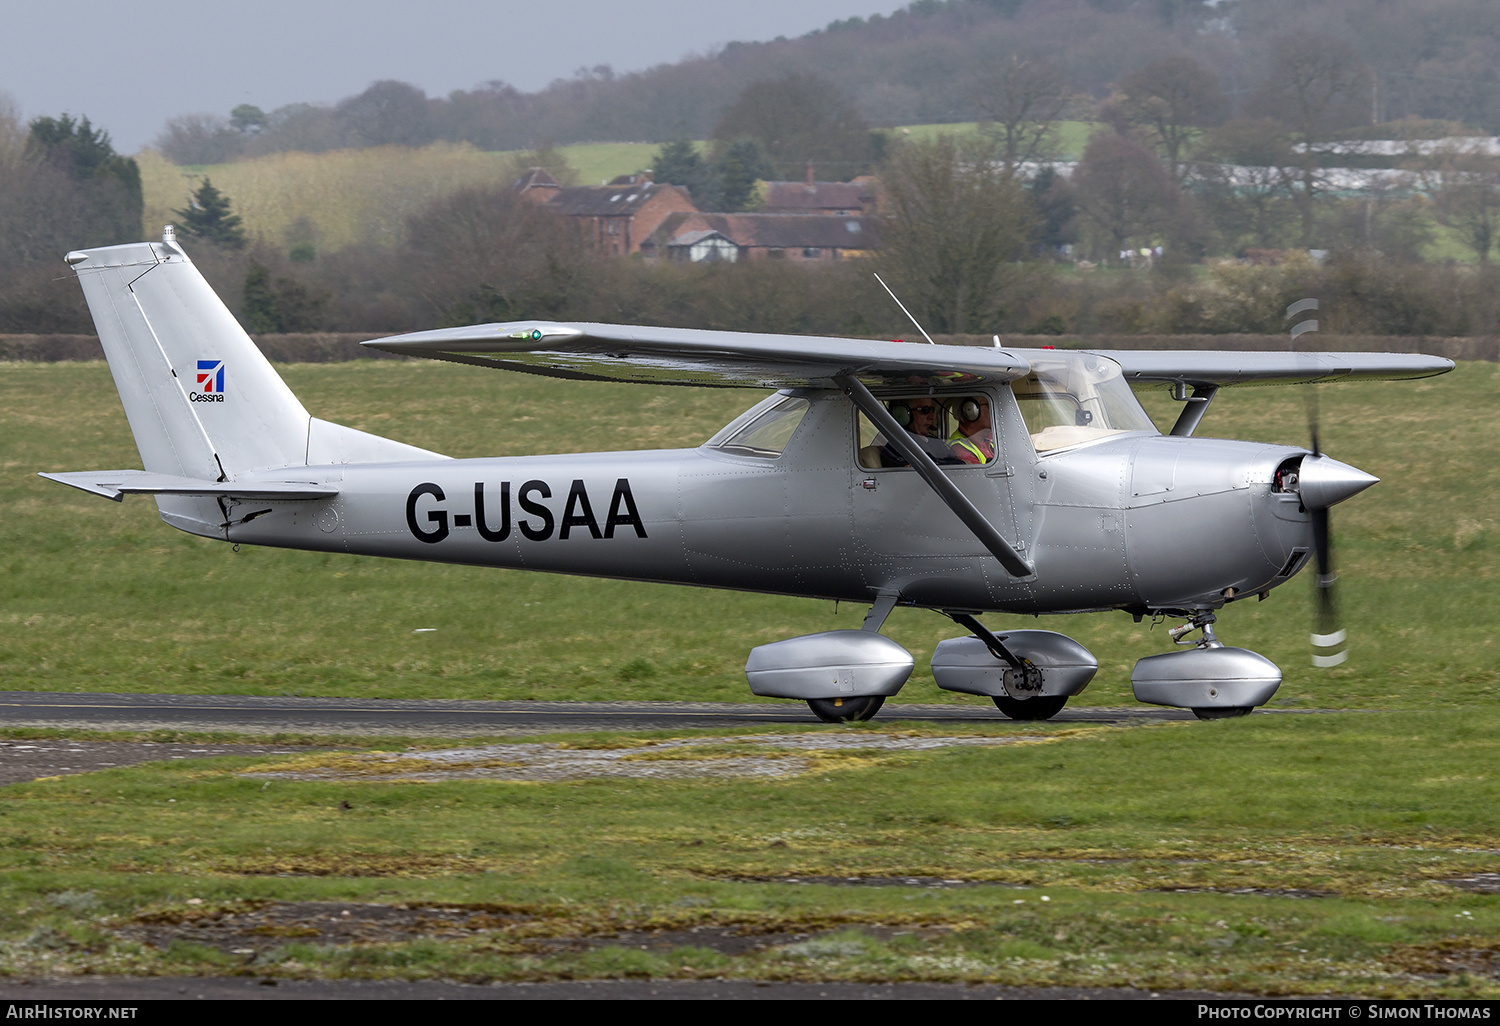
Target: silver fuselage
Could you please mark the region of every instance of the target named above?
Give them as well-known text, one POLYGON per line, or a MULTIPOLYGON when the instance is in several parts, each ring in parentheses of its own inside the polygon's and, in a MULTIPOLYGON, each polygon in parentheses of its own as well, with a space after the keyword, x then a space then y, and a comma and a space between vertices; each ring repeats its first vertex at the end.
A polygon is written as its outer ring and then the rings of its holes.
POLYGON ((237 501, 224 511, 210 499, 159 498, 169 523, 207 536, 244 543, 862 601, 885 592, 922 607, 1038 613, 1120 608, 1145 610, 1218 607, 1227 599, 1263 592, 1294 575, 1311 543, 1309 520, 1295 496, 1272 491, 1276 467, 1306 450, 1255 443, 1131 433, 1038 457, 1008 387, 990 388, 995 400, 997 457, 989 466, 944 467, 944 472, 1037 569, 1032 577, 1013 578, 912 469, 863 469, 856 460, 855 410, 846 397, 825 390, 802 392, 813 404, 785 451, 774 460, 736 455, 715 448, 297 467, 296 479, 337 486, 337 498, 314 501, 237 501))

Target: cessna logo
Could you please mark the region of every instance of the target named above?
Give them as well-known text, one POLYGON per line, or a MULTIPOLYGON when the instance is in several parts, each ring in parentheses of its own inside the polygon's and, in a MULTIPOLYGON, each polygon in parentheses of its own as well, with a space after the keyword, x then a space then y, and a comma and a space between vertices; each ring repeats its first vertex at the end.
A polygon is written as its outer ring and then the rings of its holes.
POLYGON ((225 365, 223 360, 201 359, 197 362, 196 381, 200 391, 191 393, 190 400, 194 402, 223 402, 225 379, 225 365))
MULTIPOLYGON (((518 509, 513 523, 523 537, 533 541, 546 541, 555 535, 560 540, 567 540, 575 529, 586 530, 593 539, 613 539, 617 528, 631 526, 639 539, 647 536, 627 479, 617 479, 602 529, 582 479, 572 480, 559 522, 551 508, 539 500, 552 499, 553 489, 543 480, 529 480, 514 492, 518 509)), ((487 494, 484 482, 474 483, 473 513, 451 512, 451 528, 475 528, 480 537, 489 542, 501 542, 510 537, 513 519, 510 482, 502 482, 487 494)), ((450 510, 433 504, 448 501, 441 486, 428 482, 414 486, 406 501, 406 522, 415 539, 429 543, 441 542, 450 535, 450 510), (419 519, 419 502, 424 508, 419 519), (433 503, 422 502, 428 496, 433 503)))

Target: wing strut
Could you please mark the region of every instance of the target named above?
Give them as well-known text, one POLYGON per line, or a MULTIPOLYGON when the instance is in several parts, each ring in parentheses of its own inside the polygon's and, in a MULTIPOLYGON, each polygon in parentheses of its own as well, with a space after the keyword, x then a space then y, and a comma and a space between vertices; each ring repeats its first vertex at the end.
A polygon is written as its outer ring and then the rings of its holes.
POLYGON ((1203 417, 1218 390, 1217 385, 1195 385, 1190 396, 1186 394, 1186 384, 1174 382, 1173 397, 1186 403, 1170 432, 1172 436, 1186 437, 1191 436, 1203 417))
POLYGON ((984 643, 991 653, 1015 669, 1024 670, 1026 663, 1007 648, 1001 639, 992 633, 971 614, 944 610, 945 614, 961 626, 971 631, 974 636, 984 643))
POLYGON ((979 510, 938 467, 929 455, 920 448, 859 379, 848 373, 834 376, 834 381, 868 417, 940 498, 959 518, 1013 577, 1028 577, 1035 573, 1034 567, 1021 557, 979 510))

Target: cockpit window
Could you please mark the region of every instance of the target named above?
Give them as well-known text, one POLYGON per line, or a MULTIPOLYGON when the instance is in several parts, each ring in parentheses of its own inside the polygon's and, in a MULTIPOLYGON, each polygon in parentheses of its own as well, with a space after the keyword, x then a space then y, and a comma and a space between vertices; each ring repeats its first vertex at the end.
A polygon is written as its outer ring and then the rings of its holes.
MULTIPOLYGON (((887 410, 908 435, 907 441, 923 451, 938 465, 981 465, 991 462, 995 453, 990 398, 985 392, 970 395, 922 396, 884 400, 887 410)), ((859 464, 866 469, 908 467, 909 463, 898 447, 885 437, 862 412, 859 416, 859 464)))
POLYGON ((742 456, 771 459, 780 457, 810 406, 808 399, 788 395, 757 410, 752 410, 748 419, 743 417, 711 439, 707 444, 724 452, 742 456))
POLYGON ((1060 354, 1033 359, 1031 375, 1012 384, 1018 405, 1036 452, 1041 453, 1092 443, 1127 432, 1159 433, 1123 378, 1120 366, 1107 358, 1091 354, 1060 354))

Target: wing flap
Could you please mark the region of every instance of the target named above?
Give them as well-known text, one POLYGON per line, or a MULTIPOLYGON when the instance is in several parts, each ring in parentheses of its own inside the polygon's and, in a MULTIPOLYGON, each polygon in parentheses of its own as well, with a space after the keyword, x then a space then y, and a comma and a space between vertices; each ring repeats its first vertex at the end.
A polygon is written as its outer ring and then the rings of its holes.
POLYGON ((41 473, 41 477, 120 502, 126 494, 149 494, 229 497, 277 501, 317 499, 337 496, 338 488, 315 482, 215 482, 136 470, 88 471, 87 472, 41 473))
POLYGON ((834 378, 853 375, 869 387, 947 385, 977 385, 1014 380, 1029 373, 1029 361, 1006 350, 827 337, 732 332, 585 323, 569 324, 527 321, 433 330, 368 341, 363 345, 389 352, 575 379, 724 387, 779 388, 835 388, 834 378))

